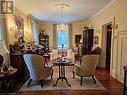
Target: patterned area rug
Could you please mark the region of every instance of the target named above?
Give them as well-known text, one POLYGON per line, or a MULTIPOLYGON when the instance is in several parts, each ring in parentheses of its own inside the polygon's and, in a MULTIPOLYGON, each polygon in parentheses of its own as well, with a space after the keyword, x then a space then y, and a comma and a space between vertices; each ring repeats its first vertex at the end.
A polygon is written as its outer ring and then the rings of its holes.
POLYGON ((92 77, 84 77, 83 79, 83 83, 81 87, 80 82, 80 78, 79 76, 75 76, 74 80, 72 74, 72 73, 70 68, 66 68, 66 77, 68 81, 71 86, 69 87, 65 81, 64 79, 63 81, 61 80, 60 79, 55 87, 53 85, 55 84, 58 77, 58 69, 56 69, 55 68, 54 73, 52 81, 50 77, 47 79, 43 81, 44 87, 43 85, 43 89, 40 84, 41 84, 40 81, 32 81, 29 87, 27 87, 27 85, 29 81, 28 79, 25 84, 21 87, 19 91, 28 91, 43 90, 105 90, 105 89, 102 84, 98 81, 99 80, 95 78, 96 82, 96 85, 92 79, 92 77))

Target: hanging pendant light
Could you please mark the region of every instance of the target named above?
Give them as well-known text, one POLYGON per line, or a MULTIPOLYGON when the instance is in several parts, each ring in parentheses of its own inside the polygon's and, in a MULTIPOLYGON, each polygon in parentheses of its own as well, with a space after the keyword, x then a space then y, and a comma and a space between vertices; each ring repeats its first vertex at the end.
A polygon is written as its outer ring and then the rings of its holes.
POLYGON ((70 6, 66 4, 57 4, 56 7, 61 10, 61 23, 57 25, 57 31, 63 32, 68 30, 68 28, 67 24, 64 23, 63 18, 63 12, 65 8, 69 8, 70 6))

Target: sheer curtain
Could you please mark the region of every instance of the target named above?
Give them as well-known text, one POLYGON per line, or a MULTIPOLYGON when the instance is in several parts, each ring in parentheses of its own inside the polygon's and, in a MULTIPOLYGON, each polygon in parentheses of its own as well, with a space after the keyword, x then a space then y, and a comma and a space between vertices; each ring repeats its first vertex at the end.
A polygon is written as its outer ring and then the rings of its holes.
MULTIPOLYGON (((7 25, 6 22, 6 18, 1 18, 0 16, 0 41, 3 40, 5 44, 9 51, 9 45, 8 38, 7 35, 8 37, 6 29, 7 25)), ((2 55, 4 56, 4 60, 3 64, 7 66, 10 66, 10 56, 11 55, 7 54, 2 55)))
POLYGON ((2 19, 0 17, 0 40, 4 39, 3 38, 3 28, 2 19))
POLYGON ((35 44, 39 44, 39 34, 38 30, 39 32, 38 27, 36 21, 32 19, 32 27, 33 39, 35 43, 35 44))
POLYGON ((28 15, 27 18, 27 26, 28 30, 27 33, 28 31, 27 36, 27 41, 29 42, 33 41, 33 37, 32 28, 32 21, 30 20, 32 20, 30 15, 28 15))
POLYGON ((0 16, 0 40, 3 40, 6 46, 9 47, 8 35, 6 34, 8 34, 6 30, 7 25, 7 21, 6 20, 8 19, 4 18, 1 18, 0 16))

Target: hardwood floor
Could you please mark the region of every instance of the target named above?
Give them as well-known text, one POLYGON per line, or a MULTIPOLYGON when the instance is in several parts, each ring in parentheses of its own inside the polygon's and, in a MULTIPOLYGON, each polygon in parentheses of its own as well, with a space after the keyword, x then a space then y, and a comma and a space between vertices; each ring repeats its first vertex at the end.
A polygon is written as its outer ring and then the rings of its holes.
POLYGON ((35 91, 29 92, 31 91, 27 92, 18 92, 18 88, 22 85, 20 84, 22 83, 18 84, 19 83, 15 84, 19 86, 16 86, 17 90, 16 88, 14 92, 17 92, 17 95, 42 95, 40 94, 47 95, 51 95, 49 94, 54 95, 124 95, 122 94, 123 92, 123 84, 122 84, 118 81, 110 76, 108 71, 107 71, 104 69, 97 69, 96 76, 97 78, 102 84, 106 89, 107 90, 97 90, 95 91, 91 90, 93 91, 89 90, 73 91, 74 90, 70 91, 35 91))
MULTIPOLYGON (((0 89, 0 95, 4 95, 2 94, 3 92, 6 93, 16 93, 16 95, 123 95, 123 84, 118 81, 110 76, 109 71, 105 70, 107 69, 102 69, 98 68, 96 71, 96 77, 102 84, 106 89, 107 90, 84 90, 78 91, 80 90, 74 91, 76 90, 68 91, 70 90, 66 91, 67 90, 63 91, 34 91, 24 92, 20 92, 18 91, 20 88, 25 82, 26 81, 14 82, 12 87, 9 89, 5 91, 1 91, 0 89)), ((76 61, 79 61, 79 59, 76 59, 76 61)), ((5 95, 7 94, 3 94, 5 95)))

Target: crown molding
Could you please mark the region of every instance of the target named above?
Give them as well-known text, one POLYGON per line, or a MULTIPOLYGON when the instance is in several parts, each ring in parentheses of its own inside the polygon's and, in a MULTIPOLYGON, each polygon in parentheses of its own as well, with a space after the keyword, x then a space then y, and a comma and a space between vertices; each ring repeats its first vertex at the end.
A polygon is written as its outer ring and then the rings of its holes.
POLYGON ((99 15, 108 8, 118 0, 112 0, 111 2, 107 4, 107 5, 94 15, 90 18, 86 21, 89 21, 93 19, 99 15))

